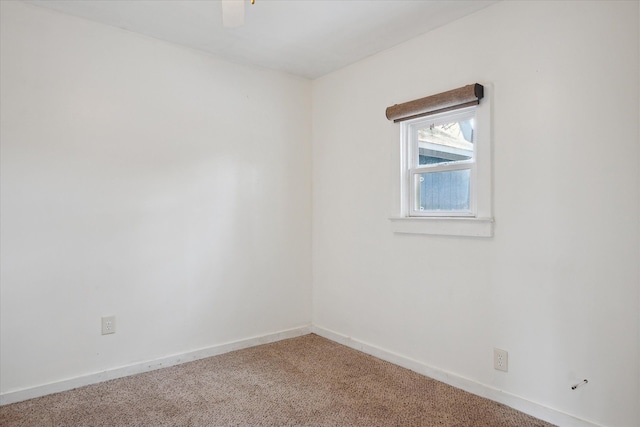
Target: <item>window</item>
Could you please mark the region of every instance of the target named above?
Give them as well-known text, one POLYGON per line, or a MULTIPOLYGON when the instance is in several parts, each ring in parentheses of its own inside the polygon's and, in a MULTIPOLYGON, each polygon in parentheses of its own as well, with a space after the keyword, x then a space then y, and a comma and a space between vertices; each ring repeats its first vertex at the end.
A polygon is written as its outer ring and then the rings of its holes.
POLYGON ((476 84, 387 108, 387 117, 399 123, 400 143, 395 164, 398 178, 395 187, 394 207, 391 219, 394 232, 409 233, 492 237, 493 231, 492 211, 490 95, 483 86, 476 84))
POLYGON ((475 120, 475 107, 468 107, 460 111, 443 113, 401 123, 403 139, 408 148, 408 216, 476 216, 475 199, 475 145, 474 140, 475 120))

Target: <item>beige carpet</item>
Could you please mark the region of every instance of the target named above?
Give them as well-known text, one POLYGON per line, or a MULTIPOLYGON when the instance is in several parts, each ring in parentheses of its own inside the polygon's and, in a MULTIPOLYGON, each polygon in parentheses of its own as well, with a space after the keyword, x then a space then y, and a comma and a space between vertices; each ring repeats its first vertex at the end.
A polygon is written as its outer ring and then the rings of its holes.
POLYGON ((305 336, 242 350, 177 366, 102 383, 1 407, 0 426, 316 426, 551 426, 546 423, 497 403, 476 396, 311 334, 305 336))

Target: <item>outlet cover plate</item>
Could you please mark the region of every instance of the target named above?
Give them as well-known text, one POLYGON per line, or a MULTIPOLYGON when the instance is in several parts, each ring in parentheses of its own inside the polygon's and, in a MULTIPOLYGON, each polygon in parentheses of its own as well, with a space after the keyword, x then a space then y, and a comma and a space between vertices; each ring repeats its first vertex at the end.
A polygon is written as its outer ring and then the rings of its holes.
POLYGON ((494 368, 501 371, 508 372, 508 352, 505 350, 494 348, 494 368))
POLYGON ((101 318, 102 322, 101 321, 102 327, 102 335, 111 334, 115 333, 116 329, 115 316, 106 316, 101 318))

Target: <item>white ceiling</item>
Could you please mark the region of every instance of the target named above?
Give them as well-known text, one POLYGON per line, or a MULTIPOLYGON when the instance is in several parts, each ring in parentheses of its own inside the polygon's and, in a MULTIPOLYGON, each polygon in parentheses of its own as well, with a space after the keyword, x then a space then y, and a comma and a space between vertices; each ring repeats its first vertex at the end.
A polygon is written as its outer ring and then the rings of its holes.
POLYGON ((492 4, 497 0, 447 0, 443 1, 407 0, 257 0, 253 6, 246 0, 244 26, 226 29, 222 25, 221 0, 24 0, 29 3, 211 53, 234 62, 262 66, 309 78, 316 78, 441 26, 492 4))

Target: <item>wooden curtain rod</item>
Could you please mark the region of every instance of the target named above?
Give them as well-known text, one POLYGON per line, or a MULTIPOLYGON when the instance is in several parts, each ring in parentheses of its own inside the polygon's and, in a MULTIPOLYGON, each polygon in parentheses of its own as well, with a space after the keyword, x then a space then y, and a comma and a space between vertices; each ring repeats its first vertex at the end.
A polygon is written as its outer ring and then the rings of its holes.
POLYGON ((423 98, 391 106, 386 109, 386 115, 387 119, 397 122, 410 119, 462 108, 473 105, 477 105, 484 96, 484 89, 482 85, 476 83, 456 89, 423 98))

